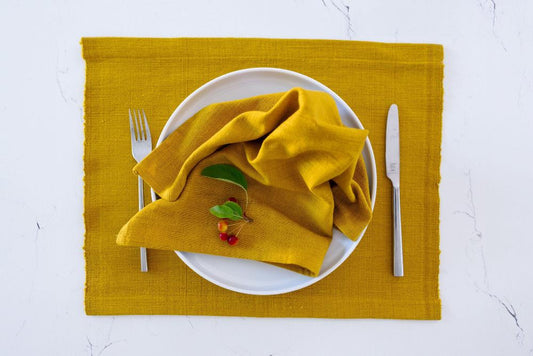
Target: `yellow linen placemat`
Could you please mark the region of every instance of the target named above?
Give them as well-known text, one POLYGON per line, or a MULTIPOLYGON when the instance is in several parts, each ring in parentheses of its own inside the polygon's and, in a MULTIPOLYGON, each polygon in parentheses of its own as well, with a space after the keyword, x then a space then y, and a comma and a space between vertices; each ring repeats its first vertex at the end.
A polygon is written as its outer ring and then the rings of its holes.
POLYGON ((439 45, 391 44, 348 41, 256 39, 222 39, 193 38, 181 39, 87 38, 82 40, 86 71, 85 112, 85 204, 86 312, 91 315, 128 314, 183 314, 276 317, 375 318, 440 319, 440 303, 438 287, 439 255, 439 179, 442 101, 443 51, 439 45), (212 79, 228 72, 249 67, 277 67, 296 71, 318 80, 339 94, 354 110, 370 134, 378 171, 378 193, 372 222, 361 242, 352 255, 332 274, 315 284, 299 291, 277 296, 251 296, 225 290, 197 276, 171 251, 149 250, 149 273, 139 272, 139 249, 119 246, 115 243, 117 232, 137 211, 137 180, 131 173, 132 161, 127 110, 131 107, 143 108, 147 112, 154 141, 177 105, 199 86, 212 79), (385 175, 384 150, 387 108, 394 102, 400 107, 402 211, 405 278, 392 277, 392 250, 391 187, 385 175))

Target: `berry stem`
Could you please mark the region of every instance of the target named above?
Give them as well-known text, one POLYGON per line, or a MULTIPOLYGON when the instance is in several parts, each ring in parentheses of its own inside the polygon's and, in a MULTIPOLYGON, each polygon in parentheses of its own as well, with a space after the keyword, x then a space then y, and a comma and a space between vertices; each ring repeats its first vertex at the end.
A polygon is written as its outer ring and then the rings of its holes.
POLYGON ((237 231, 235 230, 241 227, 245 224, 246 224, 246 222, 242 220, 240 220, 240 221, 236 223, 231 225, 232 229, 232 231, 237 231))
POLYGON ((240 187, 244 190, 246 199, 246 203, 244 211, 245 210, 246 212, 248 205, 248 199, 249 201, 248 196, 247 189, 243 188, 245 187, 240 187))
POLYGON ((234 234, 237 238, 238 236, 245 224, 242 224, 238 230, 238 231, 234 234))

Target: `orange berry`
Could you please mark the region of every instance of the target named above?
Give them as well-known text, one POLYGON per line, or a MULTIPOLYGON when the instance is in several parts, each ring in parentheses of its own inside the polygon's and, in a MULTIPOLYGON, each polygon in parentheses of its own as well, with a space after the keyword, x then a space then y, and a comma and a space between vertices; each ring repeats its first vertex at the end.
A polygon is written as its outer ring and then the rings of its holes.
POLYGON ((228 222, 225 220, 220 220, 217 225, 218 231, 221 232, 226 232, 228 228, 228 222))

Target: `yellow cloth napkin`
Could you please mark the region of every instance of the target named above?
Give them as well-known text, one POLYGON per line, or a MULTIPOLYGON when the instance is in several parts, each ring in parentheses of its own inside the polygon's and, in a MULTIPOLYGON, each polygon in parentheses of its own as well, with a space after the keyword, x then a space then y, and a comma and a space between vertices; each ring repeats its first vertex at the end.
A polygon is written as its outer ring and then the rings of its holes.
POLYGON ((342 124, 335 101, 327 93, 296 88, 284 93, 277 93, 210 105, 199 111, 133 169, 163 198, 148 205, 134 216, 120 231, 117 241, 120 245, 176 250, 250 259, 273 263, 310 276, 317 276, 331 239, 333 223, 352 240, 357 239, 370 220, 371 208, 366 171, 361 154, 368 132, 364 130, 349 128, 342 124), (253 222, 231 226, 230 231, 238 232, 239 242, 232 246, 219 239, 216 225, 220 219, 210 214, 209 208, 224 202, 231 196, 238 196, 241 204, 253 222), (247 178, 250 204, 246 204, 245 192, 234 185, 201 176, 201 171, 208 166, 221 163, 233 165, 241 170, 247 178))
POLYGON ((442 105, 443 51, 442 46, 421 44, 391 44, 353 41, 211 38, 156 39, 152 38, 85 38, 82 42, 86 66, 85 107, 84 198, 86 276, 85 309, 90 315, 147 314, 224 315, 262 317, 383 318, 440 319, 440 306, 438 284, 439 262, 439 198, 438 194, 442 105), (127 108, 143 108, 147 113, 153 137, 157 138, 174 109, 194 90, 206 82, 228 72, 249 67, 277 67, 296 71, 316 79, 334 90, 354 110, 369 133, 376 160, 378 179, 377 197, 371 223, 362 240, 353 253, 337 270, 317 283, 298 291, 276 296, 252 296, 228 291, 205 280, 192 271, 171 251, 148 249, 150 272, 139 272, 139 248, 116 245, 116 233, 137 211, 137 179, 131 172, 132 163, 127 108), (405 278, 395 278, 392 274, 392 188, 385 174, 384 152, 387 111, 391 103, 397 103, 400 110, 402 210, 405 278))

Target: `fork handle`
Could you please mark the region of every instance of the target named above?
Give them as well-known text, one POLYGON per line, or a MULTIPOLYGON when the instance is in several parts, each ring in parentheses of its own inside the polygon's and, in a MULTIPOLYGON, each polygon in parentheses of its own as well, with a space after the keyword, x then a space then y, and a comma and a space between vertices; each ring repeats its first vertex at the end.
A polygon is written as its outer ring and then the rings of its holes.
MULTIPOLYGON (((140 256, 141 272, 148 272, 147 255, 146 248, 141 246, 140 251, 140 256)), ((139 206, 139 210, 140 210, 144 208, 144 197, 143 182, 142 178, 138 175, 138 186, 139 206)))
POLYGON ((144 198, 143 181, 142 179, 139 175, 138 177, 138 187, 139 205, 139 210, 142 210, 144 207, 144 198))
POLYGON ((399 186, 394 188, 393 197, 393 228, 394 232, 393 241, 394 258, 393 267, 394 276, 398 277, 402 277, 404 275, 403 266, 403 260, 402 237, 401 224, 400 201, 400 190, 399 186))

